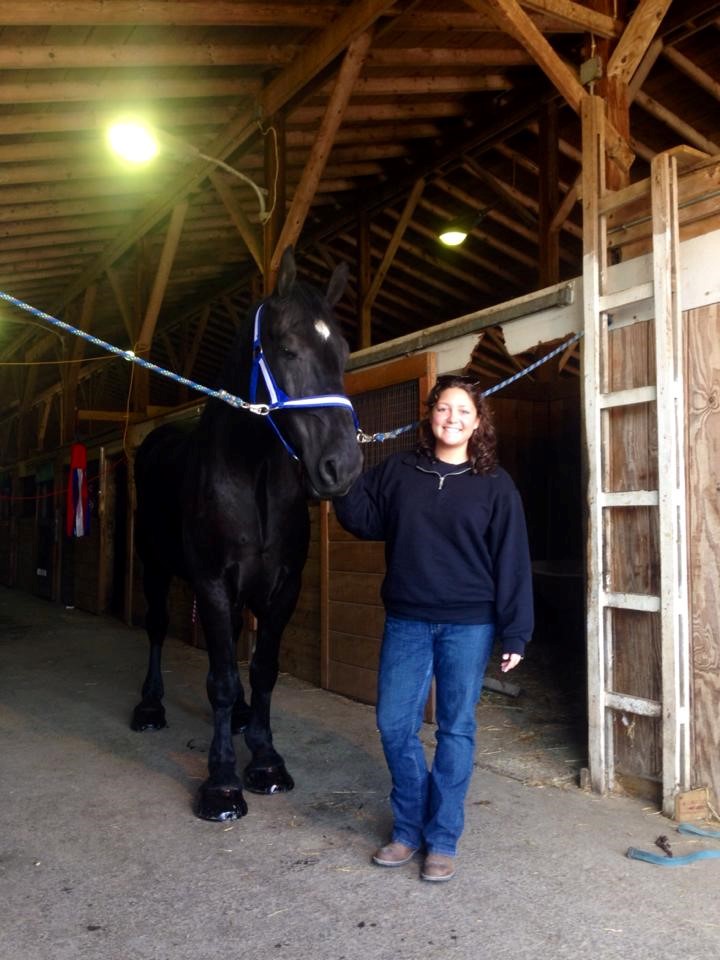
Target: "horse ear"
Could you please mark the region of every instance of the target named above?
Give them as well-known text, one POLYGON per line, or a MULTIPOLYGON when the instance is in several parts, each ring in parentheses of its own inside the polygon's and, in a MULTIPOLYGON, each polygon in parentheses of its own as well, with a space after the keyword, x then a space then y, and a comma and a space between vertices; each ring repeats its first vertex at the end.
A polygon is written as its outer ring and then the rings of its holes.
POLYGON ((336 266, 330 279, 326 295, 327 302, 333 307, 339 302, 345 290, 348 278, 349 269, 347 262, 342 262, 336 266))
POLYGON ((276 286, 276 291, 279 297, 284 298, 289 296, 296 279, 296 267, 293 246, 289 244, 286 248, 282 256, 279 268, 276 286))

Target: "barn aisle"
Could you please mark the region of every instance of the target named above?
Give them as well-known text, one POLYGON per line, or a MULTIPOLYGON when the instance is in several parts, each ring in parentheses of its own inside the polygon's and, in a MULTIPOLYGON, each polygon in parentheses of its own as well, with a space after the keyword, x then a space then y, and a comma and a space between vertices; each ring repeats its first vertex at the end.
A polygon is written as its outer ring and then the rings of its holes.
POLYGON ((416 864, 393 871, 371 866, 368 853, 386 836, 388 782, 370 708, 282 676, 275 697, 275 740, 298 784, 291 794, 266 798, 249 796, 250 815, 233 825, 199 822, 191 812, 192 793, 204 775, 210 720, 204 692, 205 658, 200 651, 170 641, 165 662, 169 728, 157 734, 135 735, 127 726, 145 664, 145 635, 114 622, 0 588, 0 730, 2 734, 0 826, 0 957, 4 960, 201 960, 244 956, 256 960, 416 960, 427 955, 461 960, 598 957, 602 960, 714 957, 720 954, 716 894, 720 860, 709 860, 672 870, 628 860, 623 854, 630 845, 652 850, 656 836, 666 834, 678 854, 714 844, 681 840, 671 823, 630 798, 600 799, 580 791, 569 778, 562 786, 535 785, 482 759, 487 740, 478 743, 478 769, 472 785, 457 878, 442 886, 420 882, 416 864))

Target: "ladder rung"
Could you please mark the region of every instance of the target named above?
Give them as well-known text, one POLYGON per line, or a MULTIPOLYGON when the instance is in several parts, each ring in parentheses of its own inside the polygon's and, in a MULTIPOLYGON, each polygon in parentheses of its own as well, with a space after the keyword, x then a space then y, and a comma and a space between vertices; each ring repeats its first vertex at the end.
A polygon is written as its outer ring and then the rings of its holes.
POLYGON ((662 716, 662 706, 659 701, 607 691, 605 694, 605 706, 608 708, 633 714, 652 717, 662 716))
POLYGON ((630 507, 657 506, 659 502, 659 494, 657 490, 636 490, 634 491, 608 492, 601 492, 598 498, 598 502, 601 507, 630 507))
POLYGON ((603 312, 607 312, 635 303, 652 299, 654 295, 654 286, 653 282, 644 282, 611 293, 607 293, 599 297, 599 309, 603 312))
POLYGON ((606 592, 601 595, 601 604, 607 607, 630 610, 645 612, 658 612, 660 609, 660 597, 655 595, 606 592))
POLYGON ((598 400, 600 408, 604 409, 651 402, 656 400, 657 394, 656 387, 653 385, 635 388, 600 394, 598 400))

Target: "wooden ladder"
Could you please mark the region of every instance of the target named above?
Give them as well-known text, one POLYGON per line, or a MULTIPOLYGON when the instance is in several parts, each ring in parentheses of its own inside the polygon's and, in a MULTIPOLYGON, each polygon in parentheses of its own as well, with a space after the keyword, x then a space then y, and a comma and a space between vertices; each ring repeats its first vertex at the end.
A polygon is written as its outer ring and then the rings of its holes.
POLYGON ((583 381, 588 490, 587 650, 588 654, 589 778, 594 790, 603 793, 614 788, 616 780, 616 747, 619 723, 627 731, 639 717, 655 719, 661 739, 662 770, 657 772, 662 782, 662 810, 672 815, 676 793, 689 787, 690 765, 689 650, 682 322, 679 294, 679 244, 676 158, 668 152, 653 159, 650 180, 613 193, 605 190, 604 103, 598 97, 587 97, 583 106, 583 244, 584 326, 583 381), (644 194, 652 209, 652 273, 613 290, 608 261, 608 218, 629 205, 638 204, 644 194), (660 663, 656 697, 633 696, 628 664, 633 661, 631 624, 648 617, 647 630, 659 632, 660 663), (622 389, 615 388, 617 367, 623 363, 617 331, 640 322, 646 323, 650 381, 654 351, 654 382, 622 389), (657 476, 657 489, 612 489, 615 463, 636 456, 654 458, 650 473, 657 476), (647 430, 637 432, 637 451, 623 422, 623 409, 645 405, 647 430), (629 569, 645 567, 649 591, 637 592, 618 581, 617 568, 629 569), (632 611, 631 619, 623 622, 617 611, 632 611), (613 557, 618 550, 626 550, 633 559, 613 557), (622 682, 618 682, 616 667, 622 658, 622 682), (636 536, 638 529, 648 530, 648 536, 636 536), (658 439, 652 450, 655 425, 658 439))

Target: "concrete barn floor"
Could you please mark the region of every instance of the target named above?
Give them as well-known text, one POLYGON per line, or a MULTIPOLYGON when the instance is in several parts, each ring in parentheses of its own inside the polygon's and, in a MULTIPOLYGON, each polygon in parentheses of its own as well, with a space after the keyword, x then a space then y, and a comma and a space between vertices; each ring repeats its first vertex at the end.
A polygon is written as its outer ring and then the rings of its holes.
POLYGON ((602 960, 703 960, 720 955, 719 859, 669 869, 629 860, 624 855, 629 845, 651 850, 657 835, 667 834, 676 853, 720 845, 720 840, 683 841, 669 822, 635 799, 594 797, 561 778, 549 787, 536 776, 518 778, 512 757, 505 775, 496 749, 484 764, 485 741, 479 742, 456 878, 445 885, 419 881, 417 863, 391 870, 372 866, 368 854, 387 836, 389 784, 370 708, 282 676, 274 699, 274 738, 297 782, 293 793, 271 797, 248 796, 250 815, 232 825, 202 822, 191 814, 192 795, 205 773, 210 716, 204 692, 205 658, 203 652, 169 641, 165 661, 169 728, 155 734, 133 734, 127 724, 145 666, 145 634, 114 622, 0 588, 0 957, 4 960, 201 960, 243 957, 259 960, 413 960, 423 957, 508 960, 592 957, 602 960))

